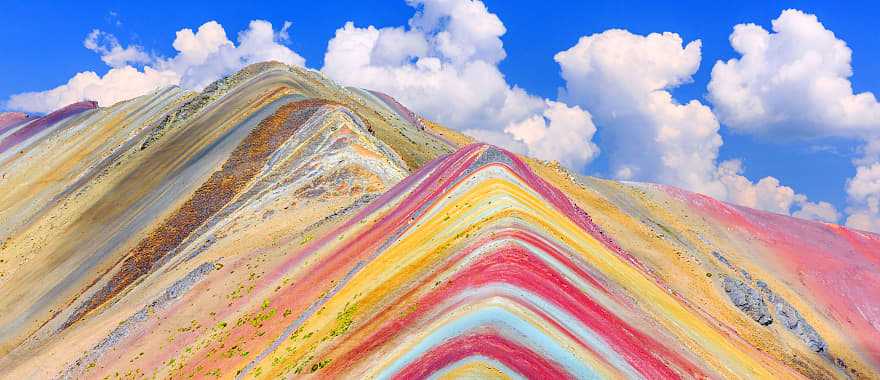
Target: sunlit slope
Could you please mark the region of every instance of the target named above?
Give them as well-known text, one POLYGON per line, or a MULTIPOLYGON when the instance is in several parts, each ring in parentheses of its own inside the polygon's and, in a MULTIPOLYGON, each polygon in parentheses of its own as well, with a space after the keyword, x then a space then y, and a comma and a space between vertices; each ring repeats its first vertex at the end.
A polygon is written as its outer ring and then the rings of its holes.
MULTIPOLYGON (((163 274, 191 264, 188 257, 208 248, 217 257, 230 257, 244 248, 265 249, 349 208, 360 205, 408 175, 410 170, 441 154, 453 151, 456 147, 396 114, 394 109, 336 85, 314 72, 272 63, 252 66, 212 85, 199 94, 172 88, 100 110, 92 102, 75 105, 40 118, 17 114, 4 115, 0 142, 3 173, 0 179, 0 236, 3 246, 0 273, 0 354, 16 349, 24 355, 29 344, 42 345, 46 338, 55 338, 90 313, 99 314, 129 292, 178 279, 180 274, 163 274), (247 241, 250 233, 260 236, 247 241)), ((144 305, 124 301, 120 306, 144 305)))
POLYGON ((0 115, 0 378, 277 378, 306 376, 332 378, 878 378, 880 358, 880 236, 738 207, 670 187, 609 181, 573 175, 556 164, 530 159, 473 140, 417 116, 386 94, 339 86, 313 71, 268 63, 251 66, 197 93, 171 88, 102 109, 84 101, 43 117, 14 113, 0 115))
POLYGON ((561 189, 573 202, 592 216, 595 223, 625 251, 637 258, 671 292, 688 301, 697 313, 712 318, 727 331, 810 378, 879 378, 880 359, 880 236, 831 224, 814 222, 727 204, 704 196, 665 186, 616 182, 572 175, 562 168, 530 160, 530 164, 537 173, 561 189))

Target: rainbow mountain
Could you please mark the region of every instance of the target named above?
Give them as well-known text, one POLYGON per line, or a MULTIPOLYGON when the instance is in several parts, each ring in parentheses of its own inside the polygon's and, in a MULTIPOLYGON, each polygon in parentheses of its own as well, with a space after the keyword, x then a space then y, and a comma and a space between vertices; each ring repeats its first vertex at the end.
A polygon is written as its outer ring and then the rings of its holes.
POLYGON ((667 186, 612 181, 576 175, 557 164, 528 158, 485 144, 422 118, 383 93, 339 86, 316 71, 265 62, 248 67, 197 92, 172 87, 102 109, 92 102, 77 103, 42 117, 12 112, 0 116, 0 378, 635 378, 880 378, 880 235, 739 207, 667 186))

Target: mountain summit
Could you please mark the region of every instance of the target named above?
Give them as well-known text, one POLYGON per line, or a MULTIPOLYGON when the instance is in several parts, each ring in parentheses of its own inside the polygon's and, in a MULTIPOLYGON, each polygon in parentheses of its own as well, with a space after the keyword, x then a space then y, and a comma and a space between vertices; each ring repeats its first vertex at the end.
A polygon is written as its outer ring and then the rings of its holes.
POLYGON ((880 370, 880 235, 735 206, 668 186, 617 182, 575 175, 556 164, 519 156, 432 123, 383 93, 339 86, 316 71, 269 62, 252 65, 197 92, 172 87, 102 109, 92 102, 78 103, 41 117, 17 113, 0 114, 0 341, 0 378, 206 377, 243 378, 313 377, 333 378, 873 378, 880 370))

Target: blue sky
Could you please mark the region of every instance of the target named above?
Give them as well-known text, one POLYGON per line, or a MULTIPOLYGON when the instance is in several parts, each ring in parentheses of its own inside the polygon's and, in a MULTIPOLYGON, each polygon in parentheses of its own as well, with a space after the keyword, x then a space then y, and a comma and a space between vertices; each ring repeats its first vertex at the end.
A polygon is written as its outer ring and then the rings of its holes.
MULTIPOLYGON (((358 26, 403 26, 413 15, 413 9, 403 1, 263 2, 248 4, 241 2, 100 2, 57 4, 51 2, 8 3, 0 16, 0 48, 6 58, 0 61, 0 71, 6 74, 0 84, 0 100, 25 91, 42 91, 64 83, 77 72, 92 70, 102 75, 108 69, 98 54, 83 47, 83 39, 95 28, 114 35, 122 45, 137 44, 153 55, 172 57, 175 32, 183 28, 196 28, 211 19, 221 23, 231 40, 254 19, 265 19, 280 27, 285 20, 293 22, 286 45, 304 58, 309 67, 322 68, 328 42, 347 20, 358 26)), ((685 43, 698 39, 702 41, 700 68, 693 75, 693 81, 669 90, 681 104, 694 99, 711 106, 707 98, 707 86, 714 61, 738 57, 728 39, 735 24, 751 22, 770 30, 770 21, 778 17, 783 9, 794 8, 816 15, 821 23, 852 49, 853 92, 880 92, 880 39, 875 28, 880 9, 878 2, 777 2, 755 1, 731 2, 679 1, 667 3, 649 2, 556 1, 526 2, 484 0, 489 11, 497 15, 507 30, 501 37, 506 57, 497 65, 510 85, 515 85, 540 98, 557 99, 557 89, 566 85, 553 54, 571 48, 579 38, 617 27, 638 35, 666 31, 678 33, 685 43)), ((719 133, 724 140, 717 160, 742 159, 746 177, 754 181, 769 175, 814 201, 829 201, 841 212, 848 207, 845 182, 857 172, 852 160, 858 158, 862 141, 851 136, 802 139, 785 138, 785 134, 740 134, 722 123, 719 133)), ((603 125, 597 123, 598 131, 594 139, 603 151, 583 170, 588 173, 611 177, 609 162, 614 153, 603 148, 603 125)))

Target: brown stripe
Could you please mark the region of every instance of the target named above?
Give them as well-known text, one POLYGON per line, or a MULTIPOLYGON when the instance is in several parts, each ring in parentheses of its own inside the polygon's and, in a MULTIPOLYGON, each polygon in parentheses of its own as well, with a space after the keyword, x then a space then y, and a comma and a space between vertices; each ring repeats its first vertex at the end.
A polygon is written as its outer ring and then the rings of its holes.
POLYGON ((295 133, 321 106, 334 103, 325 100, 311 99, 289 103, 280 107, 274 114, 261 121, 258 125, 235 149, 220 170, 214 172, 206 182, 199 187, 189 199, 136 246, 122 263, 120 268, 104 287, 78 308, 62 327, 68 327, 99 306, 111 299, 142 276, 146 275, 155 263, 171 252, 202 224, 231 201, 237 193, 241 193, 267 162, 271 154, 295 133))

